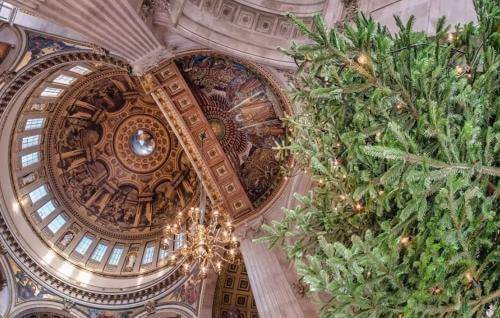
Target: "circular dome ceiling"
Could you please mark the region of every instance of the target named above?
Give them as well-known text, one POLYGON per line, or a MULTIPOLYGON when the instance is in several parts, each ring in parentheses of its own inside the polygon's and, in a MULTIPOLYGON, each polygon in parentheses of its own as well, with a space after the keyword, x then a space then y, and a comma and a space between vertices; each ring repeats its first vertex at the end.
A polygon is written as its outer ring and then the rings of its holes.
POLYGON ((75 91, 71 99, 65 98, 56 108, 47 128, 45 160, 48 170, 49 183, 59 200, 82 223, 107 237, 120 239, 143 239, 154 236, 179 211, 192 205, 197 182, 196 174, 156 105, 147 96, 141 96, 128 76, 111 73, 100 74, 98 80, 75 91))
MULTIPOLYGON (((87 75, 84 82, 65 88, 58 99, 55 95, 47 99, 46 93, 61 87, 52 81, 46 81, 35 91, 30 102, 23 109, 18 119, 19 133, 13 136, 13 145, 16 149, 11 154, 13 166, 18 168, 14 175, 22 175, 17 181, 18 194, 25 199, 23 206, 33 226, 50 245, 70 260, 91 270, 116 275, 139 273, 163 266, 166 262, 157 261, 141 264, 138 260, 146 255, 148 246, 154 247, 152 257, 157 258, 160 253, 167 254, 169 249, 162 252, 160 245, 163 227, 170 222, 177 213, 195 205, 198 178, 184 152, 160 111, 151 98, 141 92, 136 80, 123 71, 107 70, 87 75), (121 250, 118 261, 102 263, 121 250)), ((56 78, 61 75, 74 76, 66 72, 51 76, 56 78)))

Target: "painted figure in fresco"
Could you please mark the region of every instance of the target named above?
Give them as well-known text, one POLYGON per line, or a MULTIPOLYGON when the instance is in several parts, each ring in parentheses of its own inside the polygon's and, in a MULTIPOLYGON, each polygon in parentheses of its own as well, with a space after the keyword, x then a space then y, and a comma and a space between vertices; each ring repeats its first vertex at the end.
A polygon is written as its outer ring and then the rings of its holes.
POLYGON ((136 262, 137 257, 136 253, 130 253, 128 256, 125 268, 130 271, 133 270, 134 266, 136 262))
POLYGON ((108 112, 114 112, 120 110, 125 104, 125 99, 123 94, 117 86, 113 83, 105 86, 100 86, 96 85, 89 93, 89 97, 84 100, 98 108, 108 112))
POLYGON ((73 239, 75 235, 74 234, 73 232, 69 231, 63 236, 63 237, 60 242, 60 245, 64 248, 66 248, 73 239))
POLYGON ((128 228, 134 226, 135 217, 137 212, 137 199, 131 198, 136 195, 137 191, 131 187, 126 186, 124 187, 120 187, 119 189, 108 203, 99 216, 103 224, 110 226, 128 228))
POLYGON ((194 281, 191 277, 187 282, 180 286, 176 288, 176 289, 173 294, 176 300, 177 301, 193 305, 198 301, 200 293, 201 285, 194 282, 194 281))
POLYGON ((15 278, 17 283, 17 287, 18 297, 22 299, 27 299, 38 298, 41 291, 41 286, 40 286, 30 279, 28 275, 21 271, 15 272, 15 278))
POLYGON ((37 59, 45 55, 56 52, 68 50, 75 49, 75 47, 69 45, 62 41, 51 39, 35 33, 30 33, 28 37, 28 50, 31 54, 30 61, 37 59))

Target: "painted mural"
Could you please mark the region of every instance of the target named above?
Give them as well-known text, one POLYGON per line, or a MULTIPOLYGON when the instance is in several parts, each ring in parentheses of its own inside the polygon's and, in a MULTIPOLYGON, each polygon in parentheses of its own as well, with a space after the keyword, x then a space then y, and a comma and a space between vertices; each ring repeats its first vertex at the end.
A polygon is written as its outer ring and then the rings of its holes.
POLYGON ((16 70, 20 69, 31 62, 36 60, 46 55, 62 51, 66 51, 81 48, 89 48, 87 47, 75 44, 55 38, 51 37, 47 35, 35 32, 27 32, 27 45, 26 52, 19 64, 17 65, 16 70))
POLYGON ((196 309, 200 296, 202 285, 200 284, 195 284, 189 281, 175 289, 172 295, 173 300, 179 302, 189 305, 196 309))
POLYGON ((183 58, 177 62, 186 80, 192 87, 200 102, 204 113, 219 141, 230 158, 250 199, 256 208, 269 197, 278 184, 281 160, 278 156, 278 151, 273 148, 284 139, 285 131, 281 119, 283 115, 283 108, 270 86, 263 78, 243 64, 229 58, 209 55, 200 55, 183 58))
POLYGON ((17 287, 17 297, 18 301, 39 300, 56 300, 61 299, 54 295, 42 286, 30 278, 31 277, 27 274, 9 257, 9 264, 11 268, 17 287))

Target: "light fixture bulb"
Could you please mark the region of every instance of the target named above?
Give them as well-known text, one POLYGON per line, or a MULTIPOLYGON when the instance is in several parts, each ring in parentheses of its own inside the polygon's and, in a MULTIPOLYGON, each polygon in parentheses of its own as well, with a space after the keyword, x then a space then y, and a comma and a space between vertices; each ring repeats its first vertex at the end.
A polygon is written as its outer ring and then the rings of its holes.
POLYGON ((363 65, 367 64, 369 60, 367 56, 365 54, 361 54, 357 57, 356 62, 357 60, 358 64, 363 65))

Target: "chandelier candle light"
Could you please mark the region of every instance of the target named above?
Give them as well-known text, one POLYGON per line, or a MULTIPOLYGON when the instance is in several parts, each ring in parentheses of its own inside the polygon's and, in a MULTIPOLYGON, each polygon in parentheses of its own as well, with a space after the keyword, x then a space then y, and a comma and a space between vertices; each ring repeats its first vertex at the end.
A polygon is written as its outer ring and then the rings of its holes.
POLYGON ((237 251, 239 243, 233 233, 233 226, 228 214, 217 209, 206 210, 206 195, 200 181, 200 207, 191 207, 186 216, 182 211, 177 214, 175 223, 165 227, 165 231, 166 237, 162 240, 163 248, 167 249, 172 242, 174 245, 174 251, 168 259, 169 265, 172 266, 182 264, 182 271, 187 275, 197 268, 198 272, 193 274, 193 279, 198 282, 206 278, 211 267, 217 274, 221 273, 224 263, 235 263, 237 260, 237 251))

